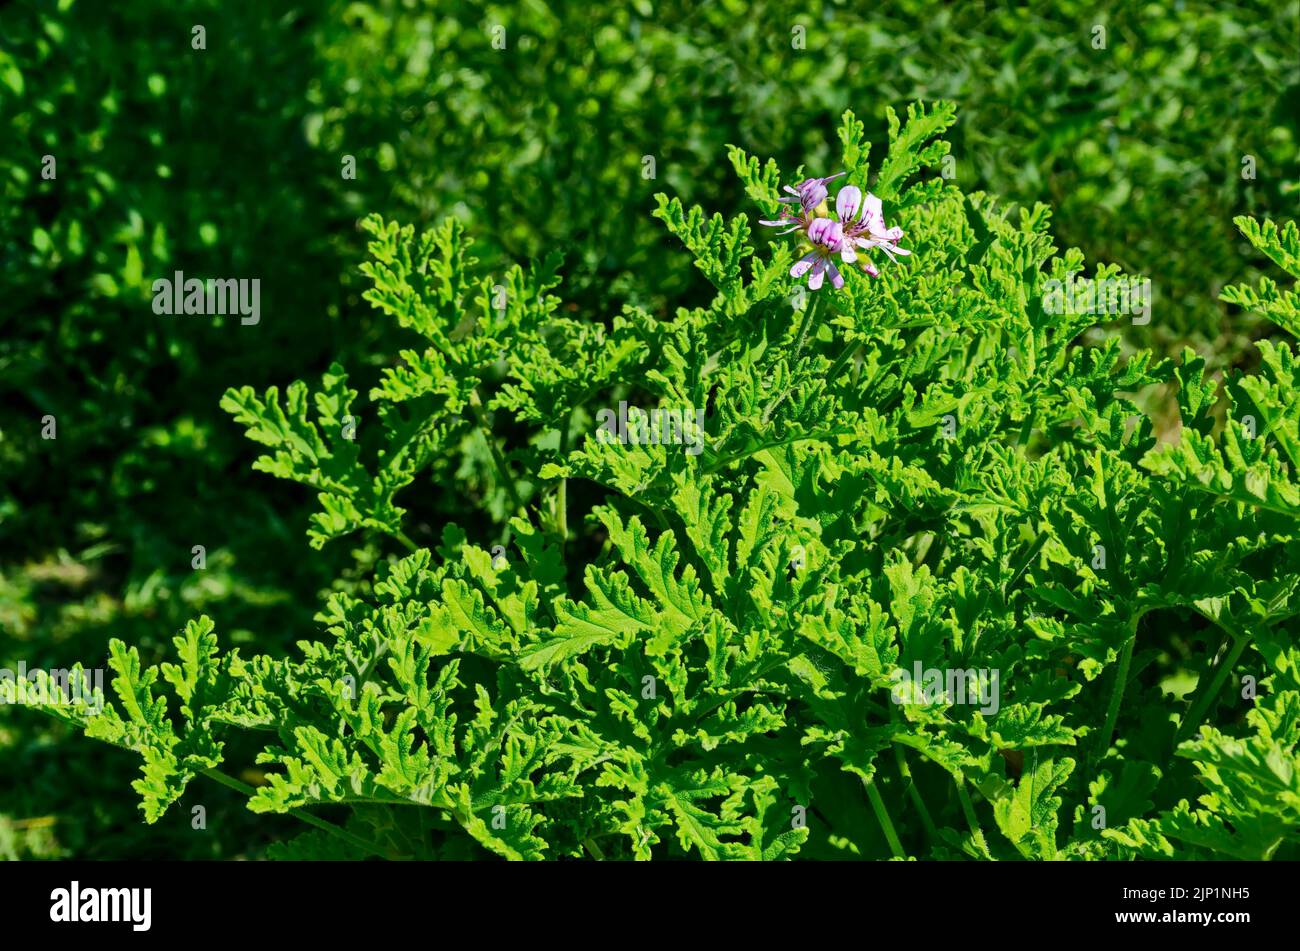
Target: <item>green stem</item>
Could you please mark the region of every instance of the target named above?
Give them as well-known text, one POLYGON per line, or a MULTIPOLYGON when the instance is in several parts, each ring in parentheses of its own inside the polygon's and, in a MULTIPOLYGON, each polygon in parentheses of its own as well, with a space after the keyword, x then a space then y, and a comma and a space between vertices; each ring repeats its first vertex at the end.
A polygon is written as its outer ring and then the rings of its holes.
POLYGON ((1032 435, 1036 414, 1031 410, 1027 415, 1018 439, 1017 445, 1022 448, 1027 446, 1032 435))
POLYGON ((481 402, 476 389, 470 393, 469 405, 487 443, 501 482, 505 487, 517 512, 524 512, 524 506, 513 476, 509 470, 504 457, 496 443, 494 436, 483 412, 481 402))
POLYGON ((965 778, 957 773, 954 778, 961 807, 972 834, 973 839, 979 850, 985 858, 991 861, 995 860, 988 846, 975 812, 973 804, 965 787, 965 778))
MULTIPOLYGON (((796 335, 796 347, 788 363, 791 374, 793 374, 805 346, 815 313, 818 309, 819 298, 815 292, 804 310, 802 319, 796 335)), ((792 388, 788 387, 763 410, 761 419, 765 425, 773 413, 789 394, 792 388)))
POLYGON ((1219 695, 1224 683, 1239 659, 1248 643, 1248 637, 1228 633, 1233 639, 1232 647, 1216 668, 1212 679, 1202 683, 1198 683, 1197 694, 1188 712, 1175 735, 1174 748, 1198 729, 1212 702, 1219 695))
POLYGON ((415 552, 420 550, 416 543, 412 540, 403 532, 399 529, 389 534, 405 546, 410 552, 415 552))
MULTIPOLYGON (((567 477, 561 480, 558 488, 556 502, 556 522, 562 548, 567 541, 567 477)), ((559 452, 562 459, 566 459, 568 452, 569 429, 572 421, 571 414, 566 414, 560 434, 559 452)))
POLYGON ((873 810, 880 825, 894 857, 901 859, 906 858, 906 854, 903 849, 885 804, 873 780, 863 778, 862 781, 873 810))
POLYGON ((1032 543, 1006 583, 1002 587, 1003 604, 1007 604, 1007 593, 1039 554, 1050 536, 1047 531, 1042 529, 1032 543))
POLYGON ((567 542, 567 478, 561 480, 557 492, 555 517, 557 530, 562 546, 567 542))
POLYGON ((928 842, 937 842, 937 831, 929 811, 916 785, 904 752, 900 744, 894 742, 893 746, 899 772, 906 786, 908 794, 920 816, 928 842))
MULTIPOLYGON (((290 810, 289 814, 304 822, 341 839, 368 853, 381 858, 388 858, 387 854, 372 843, 338 826, 321 819, 305 811, 290 810)), ((256 791, 252 786, 234 778, 214 768, 201 770, 203 775, 248 797, 254 796, 256 791)))
POLYGON ((603 861, 605 857, 602 851, 590 837, 583 840, 583 845, 596 861, 603 861))
POLYGON ((1128 637, 1121 652, 1120 661, 1107 710, 1106 719, 1095 749, 1093 757, 1094 762, 1103 759, 1110 746, 1111 738, 1117 722, 1125 691, 1136 640, 1136 629, 1139 616, 1135 614, 1128 637))
POLYGON ((856 355, 862 347, 861 342, 848 347, 845 351, 830 368, 825 377, 828 382, 833 382, 837 377, 839 373, 856 355))
POLYGON ((804 441, 821 440, 830 440, 838 436, 854 434, 854 429, 845 428, 813 433, 803 433, 790 437, 773 440, 739 451, 728 456, 717 457, 703 469, 704 473, 711 474, 733 463, 769 449, 778 448, 804 441))
POLYGON ((814 292, 809 303, 805 308, 803 317, 798 331, 795 351, 790 363, 792 368, 797 362, 804 348, 811 325, 820 300, 819 296, 814 292))

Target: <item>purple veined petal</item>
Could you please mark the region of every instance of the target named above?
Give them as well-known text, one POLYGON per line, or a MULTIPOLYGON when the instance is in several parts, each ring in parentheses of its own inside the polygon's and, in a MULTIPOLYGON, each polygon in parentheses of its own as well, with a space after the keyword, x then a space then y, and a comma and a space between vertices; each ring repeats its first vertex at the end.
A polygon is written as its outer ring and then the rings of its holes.
POLYGON ((910 250, 904 249, 895 245, 891 245, 886 249, 896 254, 905 256, 909 256, 913 253, 910 250))
POLYGON ((810 253, 806 255, 792 267, 789 273, 791 277, 798 279, 802 277, 813 265, 817 258, 816 254, 810 253))
POLYGON ((890 228, 884 233, 884 237, 891 242, 896 242, 903 237, 904 233, 901 227, 894 227, 890 228))
POLYGON ((824 259, 819 259, 814 266, 808 282, 808 287, 814 291, 820 289, 824 279, 827 263, 824 259))
POLYGON ((863 271, 871 277, 879 277, 879 270, 866 258, 861 258, 859 263, 863 271))
POLYGON ((843 176, 847 172, 841 171, 830 176, 822 177, 810 177, 801 181, 797 187, 802 187, 814 184, 819 184, 823 185, 832 181, 839 177, 843 176))
POLYGON ((769 220, 759 220, 759 224, 766 226, 778 227, 790 224, 790 218, 779 218, 781 219, 769 220))
POLYGON ((805 211, 811 211, 819 205, 826 199, 828 192, 824 185, 815 182, 801 187, 802 195, 801 205, 805 211))
POLYGON ((859 237, 854 240, 859 248, 866 249, 868 250, 876 246, 880 243, 878 240, 859 237))
POLYGON ((829 218, 817 218, 811 222, 808 228, 808 236, 811 241, 833 251, 838 250, 844 240, 842 224, 829 218))
POLYGON ((844 279, 839 270, 832 263, 827 262, 827 270, 831 277, 832 284, 835 289, 839 289, 843 287, 844 283, 844 279))
POLYGON ((873 194, 868 193, 862 207, 861 220, 874 233, 883 226, 883 208, 881 199, 873 194))
POLYGON ((841 259, 847 263, 854 263, 857 259, 857 254, 855 249, 851 243, 845 242, 842 246, 840 251, 841 259))
POLYGON ((855 186, 847 185, 839 190, 836 202, 836 211, 842 223, 850 223, 858 213, 862 200, 862 191, 855 186))

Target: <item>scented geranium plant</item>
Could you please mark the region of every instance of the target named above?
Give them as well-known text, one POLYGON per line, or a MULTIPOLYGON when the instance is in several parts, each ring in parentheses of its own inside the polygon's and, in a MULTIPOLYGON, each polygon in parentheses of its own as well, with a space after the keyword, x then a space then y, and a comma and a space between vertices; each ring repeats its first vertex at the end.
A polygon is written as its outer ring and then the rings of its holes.
MULTIPOLYGON (((1044 306, 1046 287, 1084 273, 1082 254, 1054 247, 1043 205, 1011 217, 987 194, 966 194, 936 173, 955 110, 944 102, 888 117, 888 154, 873 170, 859 121, 844 115, 840 173, 813 179, 731 149, 730 159, 761 219, 785 232, 756 243, 745 210, 728 219, 660 195, 657 215, 714 288, 712 296, 666 320, 631 308, 607 320, 581 319, 559 305, 556 258, 496 281, 478 276, 460 223, 422 234, 370 218, 369 301, 409 331, 412 342, 361 402, 339 365, 314 389, 230 390, 223 405, 266 451, 254 468, 311 487, 321 503, 307 534, 316 548, 357 532, 392 540, 371 584, 333 594, 292 656, 245 656, 220 646, 216 620, 200 617, 176 637, 176 661, 144 668, 134 647, 112 641, 113 699, 98 716, 70 711, 90 735, 138 752, 144 819, 156 823, 200 775, 243 790, 254 813, 291 813, 314 827, 270 850, 276 857, 503 858, 965 858, 1296 857, 1300 813, 1300 652, 1295 648, 1300 435, 1292 345, 1262 342, 1260 374, 1228 379, 1225 401, 1193 352, 1178 364, 1122 353, 1119 333, 1085 342, 1099 318, 1044 306), (462 524, 430 525, 404 510, 401 500, 431 491, 463 498, 462 524), (1157 434, 1137 396, 1176 397, 1182 428, 1157 434), (234 731, 262 738, 254 762, 226 760, 234 731), (678 422, 618 427, 598 438, 597 415, 678 422)), ((1269 282, 1224 293, 1288 331, 1300 329, 1296 292, 1269 282)), ((1300 275, 1298 231, 1241 219, 1244 236, 1292 276, 1300 275)))

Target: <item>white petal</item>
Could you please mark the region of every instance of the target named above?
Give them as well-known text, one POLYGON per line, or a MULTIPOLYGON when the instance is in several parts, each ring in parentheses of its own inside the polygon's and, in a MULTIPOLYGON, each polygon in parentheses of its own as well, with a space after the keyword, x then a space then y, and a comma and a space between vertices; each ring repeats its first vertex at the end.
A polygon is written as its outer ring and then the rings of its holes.
POLYGON ((818 290, 821 286, 824 278, 825 270, 825 261, 819 260, 810 277, 808 283, 809 288, 813 290, 818 290))

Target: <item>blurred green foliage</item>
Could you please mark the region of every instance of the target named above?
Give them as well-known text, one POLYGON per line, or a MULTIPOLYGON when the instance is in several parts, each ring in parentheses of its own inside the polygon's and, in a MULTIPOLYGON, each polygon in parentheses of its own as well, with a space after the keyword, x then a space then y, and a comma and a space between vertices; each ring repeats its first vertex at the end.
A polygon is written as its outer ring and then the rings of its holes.
MULTIPOLYGON (((1236 237, 1233 214, 1293 218, 1299 201, 1300 17, 1296 3, 1242 2, 996 4, 792 2, 591 3, 285 2, 278 0, 61 0, 5 4, 0 18, 0 666, 102 666, 107 635, 120 636, 154 662, 184 620, 206 609, 234 637, 271 652, 302 636, 330 578, 363 578, 382 551, 375 540, 301 559, 309 500, 247 470, 253 452, 217 406, 225 388, 317 377, 333 358, 377 375, 398 346, 360 298, 363 242, 355 221, 370 211, 425 227, 450 214, 464 219, 486 274, 558 248, 565 253, 565 299, 581 314, 601 321, 629 302, 668 315, 702 280, 649 218, 656 190, 729 213, 748 204, 721 157, 727 144, 827 175, 839 113, 853 107, 873 140, 884 140, 884 105, 944 97, 959 103, 952 171, 964 189, 983 188, 1016 203, 1049 202, 1061 241, 1153 279, 1156 298, 1150 327, 1100 326, 1167 351, 1190 340, 1222 367, 1237 361, 1255 328, 1215 299, 1223 284, 1253 279, 1252 252, 1236 237), (260 278, 263 320, 156 317, 150 307, 150 283, 179 269, 193 276, 260 278), (191 569, 192 546, 206 546, 207 569, 191 569), (54 416, 58 439, 41 439, 44 416, 54 416), (192 48, 193 26, 204 26, 205 49, 192 48)), ((185 815, 142 833, 132 797, 87 801, 79 777, 96 775, 96 788, 125 789, 135 765, 25 712, 0 711, 0 856, 232 856, 260 850, 236 804, 196 837, 185 815)), ((432 520, 459 504, 433 483, 421 510, 432 520)), ((483 449, 467 444, 461 474, 472 492, 483 449)))

